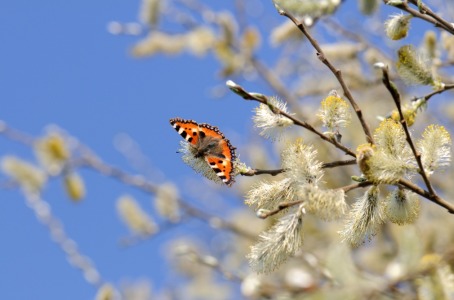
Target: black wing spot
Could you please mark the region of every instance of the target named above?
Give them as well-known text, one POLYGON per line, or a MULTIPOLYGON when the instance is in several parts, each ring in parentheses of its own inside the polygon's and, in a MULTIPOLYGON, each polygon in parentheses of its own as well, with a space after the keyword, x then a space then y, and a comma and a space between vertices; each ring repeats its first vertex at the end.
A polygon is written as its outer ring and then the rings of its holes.
POLYGON ((198 135, 196 134, 198 133, 194 131, 192 134, 194 136, 198 135))
POLYGON ((175 128, 176 131, 179 131, 180 127, 178 124, 175 128))
POLYGON ((192 142, 193 138, 191 137, 187 140, 190 144, 192 142))
POLYGON ((186 131, 183 131, 181 134, 182 137, 186 139, 187 133, 186 131))
POLYGON ((206 135, 203 131, 199 131, 199 134, 200 138, 204 138, 206 135))
POLYGON ((217 165, 215 164, 217 163, 213 162, 208 163, 212 166, 217 165))
POLYGON ((224 162, 221 160, 219 160, 218 163, 221 164, 224 162))
POLYGON ((222 171, 218 168, 213 168, 213 170, 215 173, 219 173, 222 171))
POLYGON ((222 176, 224 175, 220 176, 219 177, 223 180, 227 179, 226 178, 226 176, 222 176))

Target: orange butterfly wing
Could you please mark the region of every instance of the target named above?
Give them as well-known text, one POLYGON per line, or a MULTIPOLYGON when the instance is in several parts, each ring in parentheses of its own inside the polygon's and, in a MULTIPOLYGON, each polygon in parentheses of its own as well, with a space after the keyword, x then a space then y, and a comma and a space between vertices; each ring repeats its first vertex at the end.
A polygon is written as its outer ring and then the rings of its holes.
POLYGON ((199 126, 195 121, 191 120, 186 120, 179 118, 172 118, 174 119, 170 119, 170 123, 177 132, 187 141, 193 145, 196 145, 199 137, 199 126))
POLYGON ((199 124, 192 120, 186 120, 179 118, 170 119, 170 123, 179 134, 187 141, 193 145, 197 144, 201 131, 206 136, 218 138, 221 148, 221 153, 223 157, 219 157, 214 155, 206 155, 204 159, 222 181, 229 186, 233 184, 234 180, 233 175, 234 168, 233 167, 233 162, 236 158, 235 149, 220 131, 217 127, 205 123, 199 124))
POLYGON ((205 160, 221 179, 224 183, 228 185, 232 185, 234 181, 233 174, 233 161, 236 159, 235 148, 231 145, 229 140, 221 133, 217 127, 208 124, 202 123, 204 124, 199 124, 200 130, 204 132, 206 136, 216 137, 220 139, 220 144, 222 151, 223 158, 211 155, 206 156, 205 160))

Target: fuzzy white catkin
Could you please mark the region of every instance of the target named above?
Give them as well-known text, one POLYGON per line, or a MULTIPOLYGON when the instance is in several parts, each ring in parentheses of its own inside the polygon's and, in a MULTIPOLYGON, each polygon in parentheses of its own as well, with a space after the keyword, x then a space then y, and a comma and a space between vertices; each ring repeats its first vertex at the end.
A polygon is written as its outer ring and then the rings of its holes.
POLYGON ((270 109, 269 105, 284 113, 289 114, 286 103, 282 101, 275 97, 270 97, 268 100, 268 105, 264 104, 260 104, 255 110, 255 114, 253 118, 254 126, 260 130, 260 135, 273 140, 278 140, 281 136, 284 129, 292 125, 293 121, 285 116, 279 113, 274 112, 270 109))
POLYGON ((352 247, 357 247, 367 240, 370 240, 377 232, 380 226, 383 222, 383 209, 379 201, 379 191, 377 186, 372 186, 366 193, 355 202, 347 218, 346 224, 344 228, 340 233, 344 242, 348 242, 352 247))
POLYGON ((248 255, 249 262, 252 269, 259 273, 266 273, 272 271, 286 260, 298 250, 302 245, 302 236, 301 232, 302 228, 302 216, 303 214, 301 207, 291 210, 285 217, 281 217, 273 227, 260 235, 260 238, 258 243, 251 247, 251 251, 248 255))

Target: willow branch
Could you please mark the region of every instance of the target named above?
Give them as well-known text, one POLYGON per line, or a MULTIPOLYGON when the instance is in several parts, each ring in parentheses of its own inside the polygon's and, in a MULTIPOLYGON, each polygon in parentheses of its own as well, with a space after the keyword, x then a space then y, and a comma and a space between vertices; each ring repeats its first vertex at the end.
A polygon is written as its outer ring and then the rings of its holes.
POLYGON ((361 188, 369 186, 373 184, 373 183, 368 181, 364 181, 364 182, 357 183, 346 186, 340 188, 338 189, 342 189, 345 193, 347 193, 352 190, 359 188, 361 188))
POLYGON ((322 168, 333 168, 341 166, 349 165, 353 165, 357 163, 356 159, 350 159, 352 160, 336 161, 327 163, 323 163, 322 166, 322 168))
MULTIPOLYGON (((155 194, 159 188, 152 183, 146 180, 141 176, 131 175, 118 168, 109 165, 103 162, 99 159, 90 155, 83 158, 82 161, 82 165, 92 169, 108 177, 114 178, 124 183, 142 190, 148 193, 155 194)), ((211 214, 197 208, 189 204, 180 197, 177 201, 186 214, 201 220, 213 227, 229 230, 239 235, 249 239, 256 239, 255 235, 231 223, 211 214)))
MULTIPOLYGON (((432 24, 436 27, 441 28, 454 35, 454 27, 448 22, 443 19, 437 15, 430 9, 426 5, 422 4, 419 11, 411 7, 405 2, 401 4, 397 5, 391 5, 393 6, 407 12, 415 17, 423 20, 432 24)), ((417 5, 417 1, 408 0, 415 5, 417 5)), ((383 0, 384 4, 388 4, 389 0, 383 0)))
POLYGON ((310 35, 305 26, 305 25, 288 13, 280 9, 279 13, 284 16, 290 19, 300 30, 309 41, 317 52, 317 56, 320 61, 327 66, 336 78, 340 84, 343 90, 345 96, 349 101, 353 108, 360 122, 364 132, 366 136, 367 141, 372 144, 374 143, 373 138, 368 125, 365 120, 363 116, 362 111, 357 104, 352 95, 350 90, 346 84, 343 77, 341 70, 335 68, 332 64, 327 58, 324 53, 317 41, 310 35))
POLYGON ((419 195, 440 206, 448 210, 449 213, 454 214, 454 205, 446 201, 437 195, 435 194, 430 193, 430 192, 423 189, 411 182, 404 179, 400 179, 398 182, 399 185, 406 188, 419 195))
MULTIPOLYGON (((292 120, 295 125, 302 127, 314 133, 324 140, 332 144, 337 148, 343 151, 348 155, 356 157, 355 152, 330 137, 329 137, 317 130, 308 123, 300 120, 289 114, 273 106, 269 108, 272 109, 273 113, 282 115, 291 120, 292 120)), ((243 98, 243 99, 248 100, 256 101, 263 104, 270 106, 268 99, 265 95, 255 93, 251 93, 247 92, 244 88, 237 84, 231 81, 228 81, 227 84, 230 89, 235 93, 243 98)))
POLYGON ((454 26, 449 22, 444 19, 437 14, 432 11, 428 6, 423 3, 418 4, 418 1, 413 0, 409 0, 409 2, 419 7, 419 12, 423 14, 428 15, 438 22, 438 23, 442 25, 443 28, 452 34, 454 34, 454 26))
POLYGON ((265 219, 278 213, 286 209, 296 205, 302 204, 305 201, 303 200, 296 200, 298 201, 284 202, 278 204, 277 208, 273 210, 271 210, 258 214, 258 217, 262 219, 265 219))
POLYGON ((448 90, 454 89, 454 84, 447 84, 442 87, 442 88, 432 92, 424 96, 418 98, 414 98, 415 101, 421 99, 426 102, 434 96, 438 94, 440 94, 448 90))
POLYGON ((246 176, 252 176, 266 174, 270 175, 275 176, 281 173, 285 172, 285 170, 283 169, 268 170, 258 169, 249 169, 248 171, 240 173, 241 175, 246 176))
POLYGON ((425 171, 422 163, 421 154, 418 152, 410 134, 407 123, 403 114, 400 95, 395 85, 390 81, 387 67, 382 68, 383 76, 383 83, 390 93, 394 101, 400 116, 400 123, 401 123, 405 133, 407 142, 409 145, 417 162, 419 168, 419 172, 423 179, 425 184, 428 189, 431 196, 437 196, 428 177, 425 171))

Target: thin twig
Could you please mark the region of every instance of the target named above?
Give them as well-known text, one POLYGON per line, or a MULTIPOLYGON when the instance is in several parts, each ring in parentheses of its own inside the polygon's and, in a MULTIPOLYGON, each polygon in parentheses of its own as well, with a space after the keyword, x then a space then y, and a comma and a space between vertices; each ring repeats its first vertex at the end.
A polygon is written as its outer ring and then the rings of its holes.
MULTIPOLYGON (((415 17, 419 18, 434 25, 436 27, 441 28, 454 35, 454 27, 448 22, 443 19, 437 15, 431 10, 423 4, 421 7, 421 9, 424 13, 411 7, 404 1, 402 4, 396 5, 391 5, 393 6, 407 12, 415 17)), ((417 2, 413 0, 409 1, 417 6, 417 2)), ((391 0, 383 0, 386 5, 391 0)))
POLYGON ((304 200, 296 200, 298 201, 285 202, 279 203, 276 209, 264 212, 260 214, 258 214, 258 217, 262 219, 265 219, 278 213, 284 210, 293 206, 298 205, 304 202, 304 200))
POLYGON ((417 6, 419 10, 422 14, 425 14, 430 16, 434 19, 440 24, 441 24, 443 28, 452 34, 454 34, 454 26, 449 22, 445 20, 437 14, 433 12, 430 8, 421 1, 419 5, 418 5, 418 1, 413 0, 409 0, 409 2, 417 6))
MULTIPOLYGON (((271 170, 257 169, 249 169, 248 171, 240 173, 241 175, 246 176, 253 176, 265 174, 275 176, 284 172, 285 172, 285 169, 275 169, 271 170)), ((352 159, 350 160, 340 161, 336 161, 322 164, 321 168, 333 168, 341 166, 349 165, 353 165, 356 164, 356 159, 352 159)))
MULTIPOLYGON (((408 126, 403 114, 401 103, 400 95, 395 85, 390 81, 387 67, 382 68, 383 74, 383 82, 386 87, 390 93, 394 101, 400 116, 400 122, 404 130, 406 137, 407 143, 408 143, 417 162, 419 169, 419 173, 423 179, 428 190, 428 192, 421 189, 415 185, 411 184, 412 188, 411 190, 423 196, 433 202, 441 206, 446 208, 450 213, 454 213, 454 207, 439 197, 436 193, 427 175, 423 166, 421 157, 421 153, 418 152, 409 132, 408 126)), ((411 185, 407 185, 408 188, 411 185)))
POLYGON ((20 143, 29 146, 33 146, 35 139, 31 136, 21 131, 20 131, 8 126, 5 122, 0 120, 0 134, 3 135, 9 139, 20 143))
POLYGON ((421 175, 431 195, 435 195, 435 192, 427 175, 425 171, 422 163, 421 154, 417 150, 409 131, 407 123, 402 110, 400 94, 399 93, 396 86, 390 81, 387 67, 382 68, 383 76, 383 83, 390 93, 393 99, 399 113, 400 119, 400 123, 401 123, 405 133, 407 142, 409 145, 417 162, 419 168, 419 172, 421 175))
POLYGON ((359 188, 361 188, 369 186, 373 184, 374 183, 367 181, 363 181, 365 182, 361 182, 353 184, 339 188, 340 189, 341 189, 346 193, 347 193, 352 190, 359 188))
POLYGON ((360 122, 364 132, 366 136, 367 141, 372 144, 374 143, 373 138, 368 125, 365 120, 363 116, 362 111, 357 104, 343 78, 341 70, 335 68, 328 59, 325 55, 323 51, 318 43, 309 33, 306 28, 304 24, 299 21, 294 17, 288 13, 280 9, 279 13, 284 16, 290 19, 300 30, 310 42, 314 48, 317 52, 317 56, 319 60, 329 68, 336 78, 340 84, 343 90, 345 96, 349 101, 353 108, 360 122))
POLYGON ((404 179, 400 179, 398 182, 399 185, 406 188, 419 195, 438 205, 447 209, 449 213, 454 214, 454 205, 451 204, 446 201, 437 195, 436 194, 432 194, 409 181, 404 179))
POLYGON ((442 87, 442 88, 432 92, 424 96, 417 98, 415 96, 414 101, 422 99, 423 100, 426 102, 430 100, 429 99, 438 94, 440 94, 448 90, 454 89, 454 84, 447 84, 442 87))
POLYGON ((258 169, 250 169, 246 172, 239 173, 244 176, 252 176, 266 174, 270 175, 275 176, 281 173, 285 172, 285 170, 283 169, 268 170, 258 169))
POLYGON ((340 161, 336 161, 322 164, 322 168, 334 168, 339 166, 352 165, 353 165, 357 163, 356 159, 352 159, 350 160, 340 161))
POLYGON ((195 261, 205 266, 209 267, 213 269, 219 273, 226 279, 235 281, 239 283, 242 283, 244 279, 242 276, 238 275, 226 270, 225 268, 221 266, 218 259, 213 256, 207 255, 203 256, 193 251, 190 252, 185 255, 191 255, 194 260, 195 261))
MULTIPOLYGON (((294 125, 300 126, 314 133, 324 140, 332 144, 337 148, 343 151, 348 155, 356 157, 355 152, 343 145, 336 140, 324 134, 317 130, 309 124, 296 118, 293 116, 273 106, 269 108, 272 109, 275 114, 279 114, 284 116, 293 121, 294 125)), ((255 93, 251 93, 247 92, 244 88, 237 84, 231 81, 228 81, 227 86, 234 92, 241 97, 246 100, 250 100, 259 102, 266 105, 270 106, 268 99, 265 95, 255 93)))
POLYGON ((274 90, 289 103, 294 107, 297 107, 298 101, 296 97, 289 93, 287 89, 284 85, 274 73, 270 71, 267 67, 254 57, 251 57, 250 60, 251 63, 258 73, 268 84, 274 90))
MULTIPOLYGON (((122 182, 140 189, 148 193, 155 194, 159 188, 152 183, 146 180, 141 176, 131 175, 118 168, 109 165, 103 162, 99 159, 90 155, 82 158, 81 165, 85 166, 97 171, 103 175, 117 179, 122 182)), ((180 206, 184 211, 184 212, 209 224, 213 227, 224 229, 231 231, 249 239, 256 239, 255 235, 220 218, 197 208, 189 204, 181 198, 177 199, 180 206)))

